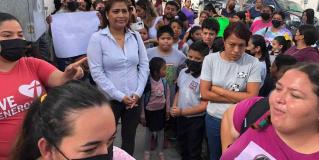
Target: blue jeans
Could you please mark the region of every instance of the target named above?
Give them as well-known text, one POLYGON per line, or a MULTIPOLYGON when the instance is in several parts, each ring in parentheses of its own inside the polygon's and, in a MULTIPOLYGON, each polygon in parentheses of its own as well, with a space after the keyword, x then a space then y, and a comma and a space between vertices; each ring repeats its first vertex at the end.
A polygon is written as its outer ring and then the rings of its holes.
POLYGON ((210 116, 207 112, 205 118, 206 129, 208 144, 210 155, 210 160, 219 160, 221 156, 221 139, 220 135, 221 119, 210 116))

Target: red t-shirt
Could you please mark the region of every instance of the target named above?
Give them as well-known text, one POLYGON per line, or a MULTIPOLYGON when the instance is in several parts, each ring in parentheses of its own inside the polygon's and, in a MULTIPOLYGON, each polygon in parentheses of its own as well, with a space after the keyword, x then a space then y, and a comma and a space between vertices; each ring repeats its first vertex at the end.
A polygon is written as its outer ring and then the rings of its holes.
POLYGON ((14 67, 8 72, 0 72, 0 160, 7 159, 14 144, 19 130, 22 125, 23 120, 27 110, 34 99, 42 95, 45 91, 45 86, 47 86, 48 80, 51 73, 57 69, 50 64, 42 60, 34 58, 27 58, 25 57, 20 59, 14 67))

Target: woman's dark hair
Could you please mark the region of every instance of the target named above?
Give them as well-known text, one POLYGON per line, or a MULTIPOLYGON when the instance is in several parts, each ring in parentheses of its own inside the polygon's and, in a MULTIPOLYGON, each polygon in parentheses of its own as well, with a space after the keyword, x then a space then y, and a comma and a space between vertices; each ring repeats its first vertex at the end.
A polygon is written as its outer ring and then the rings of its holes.
POLYGON ((283 36, 278 36, 273 39, 275 40, 280 44, 278 45, 282 45, 283 46, 281 50, 281 53, 283 53, 288 49, 291 47, 291 42, 292 44, 291 40, 285 40, 287 39, 283 36))
POLYGON ((19 20, 14 16, 8 13, 6 13, 0 12, 0 26, 3 22, 8 21, 15 20, 16 21, 20 24, 21 24, 19 20))
POLYGON ((262 52, 260 59, 259 57, 259 61, 264 61, 266 64, 267 73, 271 72, 270 71, 271 62, 270 61, 270 57, 268 51, 268 49, 266 45, 266 42, 263 36, 259 35, 252 35, 251 38, 252 43, 254 46, 255 47, 260 47, 261 51, 261 54, 262 52))
POLYGON ((55 14, 58 10, 59 11, 62 6, 61 0, 54 0, 54 4, 55 8, 54 12, 51 14, 55 14))
POLYGON ((177 19, 172 19, 169 23, 170 28, 172 24, 175 23, 177 23, 183 30, 183 24, 181 20, 177 19))
POLYGON ((211 48, 213 52, 217 52, 224 51, 224 41, 222 37, 216 37, 214 41, 213 40, 212 48, 211 48))
POLYGON ((180 10, 180 5, 176 2, 174 0, 166 2, 165 8, 167 5, 175 6, 177 11, 180 10))
POLYGON ((46 96, 44 95, 36 100, 32 103, 23 123, 22 129, 12 155, 12 159, 17 160, 27 160, 39 158, 41 155, 37 145, 40 138, 45 138, 52 147, 56 147, 60 145, 62 139, 72 133, 73 128, 72 121, 69 117, 72 114, 85 109, 96 107, 103 107, 108 102, 104 95, 95 88, 84 82, 78 81, 71 81, 63 85, 50 89, 46 96))
POLYGON ((240 22, 236 22, 231 24, 225 29, 224 34, 224 41, 228 38, 233 34, 237 37, 246 41, 246 45, 248 45, 249 40, 251 36, 251 33, 248 28, 244 23, 240 22))
POLYGON ((92 1, 90 0, 84 0, 84 1, 86 4, 86 11, 90 11, 92 6, 92 1))
POLYGON ((316 95, 319 96, 319 80, 318 82, 319 76, 319 64, 317 63, 298 63, 300 64, 296 64, 292 69, 294 69, 302 72, 306 74, 314 87, 315 88, 313 88, 316 95))
POLYGON ((219 24, 217 20, 211 17, 210 17, 206 19, 205 19, 202 24, 202 29, 206 29, 211 30, 215 32, 216 32, 216 34, 219 32, 220 28, 219 24))
POLYGON ((246 23, 246 11, 238 11, 238 13, 237 11, 235 15, 239 17, 240 20, 244 23, 246 23))
POLYGON ((174 32, 172 28, 168 25, 166 25, 159 27, 159 28, 157 32, 157 38, 160 38, 164 33, 168 33, 170 36, 174 37, 174 32))
POLYGON ((196 40, 194 40, 192 36, 197 30, 201 30, 201 27, 199 26, 195 26, 191 28, 189 32, 189 34, 187 38, 187 40, 191 39, 194 43, 196 40))
POLYGON ((105 7, 105 13, 103 14, 102 15, 102 21, 103 21, 101 26, 101 30, 102 29, 106 28, 109 24, 109 22, 106 17, 106 12, 107 14, 108 13, 114 4, 117 3, 124 2, 127 6, 128 10, 129 9, 128 6, 129 8, 127 1, 128 0, 108 0, 107 2, 106 0, 105 7))
POLYGON ((166 65, 166 61, 163 58, 159 57, 155 57, 151 59, 149 63, 150 71, 151 78, 152 77, 159 76, 161 68, 165 65, 166 65))
POLYGON ((304 36, 304 41, 307 46, 311 46, 311 45, 315 44, 315 43, 317 40, 317 36, 318 32, 316 28, 312 25, 301 25, 298 30, 300 34, 304 36))
POLYGON ((272 17, 274 17, 274 15, 280 15, 282 18, 284 22, 285 18, 285 13, 281 11, 275 11, 274 13, 273 11, 272 17))
POLYGON ((145 11, 146 15, 146 20, 145 18, 144 23, 147 23, 148 27, 151 27, 152 23, 153 20, 158 16, 156 11, 154 7, 150 1, 148 0, 140 0, 136 2, 136 6, 139 6, 140 7, 145 11))
POLYGON ((310 9, 307 9, 303 11, 303 16, 305 14, 307 18, 306 24, 308 24, 313 25, 314 23, 314 14, 315 14, 314 10, 309 8, 310 9))
POLYGON ((276 57, 273 63, 276 65, 278 71, 284 67, 287 66, 291 66, 297 63, 296 57, 295 59, 294 57, 289 55, 280 54, 277 56, 276 57))
POLYGON ((212 3, 208 3, 204 8, 204 11, 212 12, 216 15, 218 15, 218 14, 213 4, 212 3))

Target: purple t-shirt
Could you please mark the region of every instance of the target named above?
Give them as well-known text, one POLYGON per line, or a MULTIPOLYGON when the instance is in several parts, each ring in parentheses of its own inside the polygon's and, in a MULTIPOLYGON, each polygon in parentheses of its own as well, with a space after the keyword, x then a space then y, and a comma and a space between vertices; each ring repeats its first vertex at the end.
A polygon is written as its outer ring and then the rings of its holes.
POLYGON ((309 47, 302 49, 297 49, 296 46, 292 46, 294 47, 289 48, 284 54, 293 56, 294 57, 300 62, 319 62, 319 53, 317 49, 313 47, 309 47))
MULTIPOLYGON (((255 130, 250 128, 235 141, 225 152, 222 156, 220 160, 228 160, 232 159, 245 160, 255 160, 259 158, 263 159, 278 160, 312 160, 319 159, 319 151, 311 154, 305 154, 299 153, 290 148, 286 143, 282 141, 275 131, 272 125, 268 125, 268 126, 260 130, 255 130)), ((234 113, 233 121, 235 129, 239 132, 243 121, 250 107, 262 97, 254 97, 243 101, 237 104, 234 113)), ((267 111, 257 122, 257 123, 266 118, 270 114, 267 111)))
POLYGON ((194 24, 194 12, 193 11, 189 11, 186 7, 183 7, 181 11, 184 13, 188 20, 189 24, 194 24))

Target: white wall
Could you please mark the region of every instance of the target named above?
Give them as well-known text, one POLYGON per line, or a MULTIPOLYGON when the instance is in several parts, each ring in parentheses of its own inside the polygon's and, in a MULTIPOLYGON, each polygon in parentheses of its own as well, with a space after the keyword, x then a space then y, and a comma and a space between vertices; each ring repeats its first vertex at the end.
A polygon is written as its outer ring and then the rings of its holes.
POLYGON ((308 0, 308 2, 305 6, 305 9, 310 8, 314 9, 315 11, 315 15, 319 20, 319 12, 318 11, 319 7, 318 9, 319 5, 319 0, 308 0))

